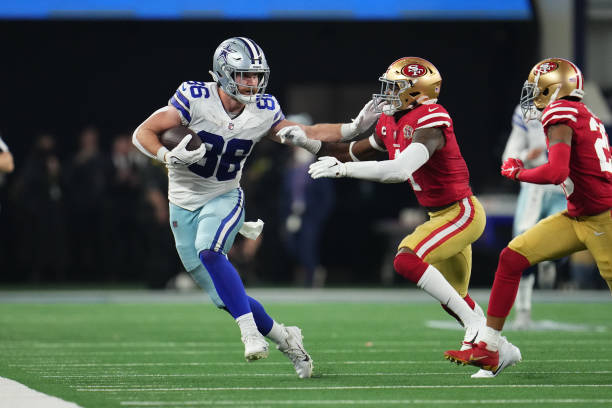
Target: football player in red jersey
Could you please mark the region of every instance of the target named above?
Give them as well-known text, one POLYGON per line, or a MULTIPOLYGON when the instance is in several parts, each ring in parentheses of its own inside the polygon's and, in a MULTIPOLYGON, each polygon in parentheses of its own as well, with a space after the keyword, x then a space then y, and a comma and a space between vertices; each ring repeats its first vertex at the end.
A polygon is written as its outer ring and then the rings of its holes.
POLYGON ((447 351, 444 356, 451 361, 478 366, 495 373, 504 368, 504 362, 498 353, 500 333, 514 302, 523 269, 542 261, 559 258, 587 248, 595 259, 601 275, 612 291, 612 162, 608 137, 602 123, 581 101, 583 94, 583 75, 571 61, 559 58, 550 58, 540 62, 533 67, 523 88, 520 102, 525 118, 541 120, 547 139, 549 162, 533 169, 524 169, 522 161, 509 157, 503 164, 501 169, 502 175, 510 179, 539 184, 561 184, 565 192, 568 205, 567 210, 548 217, 512 240, 501 253, 489 302, 487 325, 478 335, 472 349, 460 351, 447 351))
MULTIPOLYGON (((375 133, 368 138, 349 143, 323 143, 317 154, 322 157, 309 167, 312 178, 329 177, 351 177, 386 183, 409 182, 420 204, 428 210, 430 219, 401 241, 393 264, 396 271, 438 300, 448 312, 460 321, 466 328, 465 343, 472 342, 479 327, 484 324, 484 314, 478 305, 469 297, 468 290, 472 261, 471 244, 481 236, 485 225, 485 213, 480 203, 473 195, 469 185, 469 173, 457 143, 451 117, 444 107, 437 102, 442 80, 440 73, 433 64, 423 58, 407 57, 393 62, 379 79, 382 83, 381 93, 373 95, 374 105, 383 111, 377 123, 375 133), (389 160, 377 161, 362 161, 375 159, 383 151, 388 152, 389 160)), ((291 142, 300 146, 301 140, 293 133, 291 142)), ((285 136, 292 132, 287 128, 285 136)))

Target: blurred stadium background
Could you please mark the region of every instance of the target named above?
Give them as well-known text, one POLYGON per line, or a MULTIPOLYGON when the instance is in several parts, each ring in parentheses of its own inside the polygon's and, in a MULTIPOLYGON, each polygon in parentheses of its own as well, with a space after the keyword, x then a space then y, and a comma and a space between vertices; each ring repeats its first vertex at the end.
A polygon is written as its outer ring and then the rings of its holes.
MULTIPOLYGON (((181 270, 167 223, 165 171, 134 151, 129 141, 133 129, 154 110, 166 104, 176 86, 184 80, 208 81, 213 49, 226 37, 242 35, 255 39, 264 48, 271 67, 270 92, 278 98, 286 115, 307 112, 315 122, 347 122, 379 88, 378 78, 390 62, 401 56, 416 55, 431 60, 443 74, 441 102, 451 112, 462 151, 470 170, 473 190, 487 206, 489 220, 486 232, 474 247, 473 287, 490 287, 499 251, 510 239, 513 204, 519 186, 501 179, 498 171, 501 154, 510 130, 511 116, 530 66, 545 56, 569 57, 581 67, 588 81, 587 102, 605 122, 611 123, 612 79, 612 3, 606 0, 435 1, 419 6, 397 1, 359 3, 338 1, 226 3, 188 1, 184 3, 58 0, 46 2, 4 0, 0 5, 0 34, 3 39, 0 85, 2 89, 0 131, 15 157, 16 171, 3 177, 0 189, 0 252, 2 285, 121 285, 165 288, 181 270)), ((405 284, 389 271, 389 262, 398 241, 422 214, 410 189, 404 185, 385 185, 353 180, 339 180, 326 193, 328 208, 320 239, 320 275, 314 284, 329 286, 395 286, 405 284)), ((284 186, 290 156, 286 147, 265 141, 257 146, 242 176, 247 199, 247 219, 262 218, 266 223, 263 240, 256 245, 239 241, 231 255, 248 285, 304 285, 299 262, 288 250, 289 194, 284 186)), ((568 271, 559 277, 558 286, 572 286, 568 271)), ((595 272, 594 287, 605 287, 595 272)))

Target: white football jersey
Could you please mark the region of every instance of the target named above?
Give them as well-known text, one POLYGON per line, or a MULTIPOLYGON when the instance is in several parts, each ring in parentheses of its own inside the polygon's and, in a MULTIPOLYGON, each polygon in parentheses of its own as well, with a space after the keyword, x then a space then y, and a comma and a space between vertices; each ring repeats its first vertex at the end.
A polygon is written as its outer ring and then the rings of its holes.
POLYGON ((169 104, 178 110, 182 119, 182 124, 195 131, 209 148, 202 160, 188 167, 170 168, 168 172, 169 182, 169 202, 192 211, 200 207, 210 200, 239 186, 244 163, 255 145, 271 128, 285 118, 277 100, 271 95, 264 95, 255 103, 247 104, 241 114, 233 119, 224 109, 218 93, 217 83, 211 82, 187 81, 181 84, 174 95, 169 99, 169 104))

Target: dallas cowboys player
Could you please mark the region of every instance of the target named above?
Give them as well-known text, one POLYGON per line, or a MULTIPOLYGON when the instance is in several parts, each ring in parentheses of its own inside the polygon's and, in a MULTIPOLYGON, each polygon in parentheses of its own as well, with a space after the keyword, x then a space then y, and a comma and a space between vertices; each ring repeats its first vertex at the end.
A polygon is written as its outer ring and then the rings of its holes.
MULTIPOLYGON (((311 377, 314 362, 303 347, 301 331, 298 327, 286 327, 273 320, 258 301, 247 295, 239 275, 226 256, 244 222, 244 195, 239 183, 243 164, 255 144, 266 135, 280 143, 281 129, 298 124, 286 120, 277 100, 265 92, 270 72, 263 50, 253 40, 243 37, 235 37, 223 41, 214 52, 212 76, 215 82, 188 81, 181 84, 169 101, 167 106, 156 111, 137 128, 133 137, 134 144, 144 153, 168 165, 170 220, 179 255, 186 269, 207 292, 216 306, 227 310, 237 322, 241 332, 247 362, 268 357, 268 344, 264 336, 275 342, 278 349, 291 360, 300 378, 311 377), (169 150, 160 143, 159 135, 166 130, 182 124, 195 131, 204 142, 197 150, 189 151, 185 148, 192 135, 187 135, 174 149, 169 150)), ((322 140, 334 141, 348 140, 365 131, 375 122, 378 115, 370 102, 351 123, 300 126, 310 138, 303 147, 312 151, 318 150, 322 140)))

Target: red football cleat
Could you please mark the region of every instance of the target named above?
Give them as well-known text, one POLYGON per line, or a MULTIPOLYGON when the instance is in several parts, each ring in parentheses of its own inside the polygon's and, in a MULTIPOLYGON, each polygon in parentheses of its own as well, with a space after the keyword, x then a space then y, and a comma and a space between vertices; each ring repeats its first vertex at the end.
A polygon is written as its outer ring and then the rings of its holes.
POLYGON ((469 364, 487 370, 494 372, 497 370, 499 363, 499 351, 492 352, 486 348, 487 344, 481 341, 473 346, 475 347, 465 350, 450 350, 445 352, 444 357, 452 362, 465 365, 469 364))

